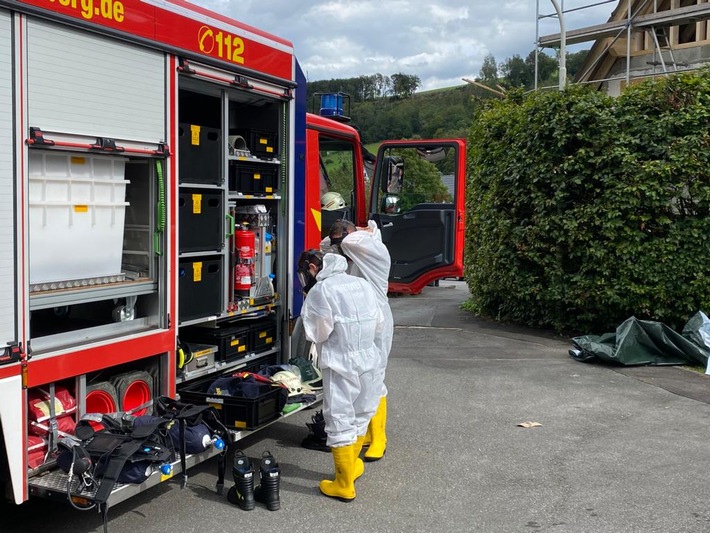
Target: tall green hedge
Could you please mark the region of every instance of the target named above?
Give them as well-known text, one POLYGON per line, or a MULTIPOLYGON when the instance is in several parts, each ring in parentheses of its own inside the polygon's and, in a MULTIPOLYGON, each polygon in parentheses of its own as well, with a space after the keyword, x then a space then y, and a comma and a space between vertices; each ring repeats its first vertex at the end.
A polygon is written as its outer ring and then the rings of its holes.
POLYGON ((476 114, 469 141, 469 172, 467 188, 467 213, 466 278, 473 295, 467 306, 475 312, 509 322, 553 328, 564 333, 581 334, 608 331, 630 316, 659 321, 678 328, 697 310, 710 311, 710 81, 710 70, 678 75, 628 88, 619 99, 574 86, 565 92, 518 93, 483 108, 476 114))

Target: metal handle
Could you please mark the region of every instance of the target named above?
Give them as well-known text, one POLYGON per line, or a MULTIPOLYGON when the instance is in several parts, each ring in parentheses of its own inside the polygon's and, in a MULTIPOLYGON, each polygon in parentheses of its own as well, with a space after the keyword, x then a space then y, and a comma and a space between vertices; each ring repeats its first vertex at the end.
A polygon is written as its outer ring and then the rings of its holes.
POLYGON ((384 224, 381 226, 384 228, 392 227, 394 225, 393 222, 389 222, 384 224))
POLYGON ((228 232, 226 233, 226 237, 230 237, 234 236, 235 230, 235 220, 233 216, 229 214, 225 215, 228 221, 228 232))

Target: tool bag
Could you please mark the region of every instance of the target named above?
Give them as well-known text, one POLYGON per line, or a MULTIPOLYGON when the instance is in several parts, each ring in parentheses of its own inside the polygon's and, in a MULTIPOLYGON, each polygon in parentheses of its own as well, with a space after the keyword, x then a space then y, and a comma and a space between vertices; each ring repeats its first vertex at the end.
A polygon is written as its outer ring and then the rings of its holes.
POLYGON ((184 403, 166 396, 161 396, 156 401, 156 412, 162 418, 174 422, 170 427, 170 434, 176 447, 179 452, 182 470, 182 487, 186 487, 187 477, 185 462, 186 454, 204 452, 211 446, 216 438, 220 439, 224 444, 224 448, 218 459, 218 478, 216 488, 218 495, 223 492, 227 453, 233 441, 233 436, 221 420, 215 409, 208 405, 196 405, 184 403), (210 436, 208 440, 204 439, 206 435, 210 436), (177 421, 177 432, 175 423, 177 421))

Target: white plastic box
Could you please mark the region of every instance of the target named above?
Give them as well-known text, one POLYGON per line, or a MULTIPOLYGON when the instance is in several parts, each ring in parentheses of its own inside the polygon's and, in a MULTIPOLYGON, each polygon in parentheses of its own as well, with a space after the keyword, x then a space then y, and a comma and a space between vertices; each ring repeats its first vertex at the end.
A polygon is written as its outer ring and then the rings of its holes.
POLYGON ((71 154, 29 150, 29 208, 30 284, 120 276, 126 203, 126 190, 125 169, 127 158, 89 154, 71 154))

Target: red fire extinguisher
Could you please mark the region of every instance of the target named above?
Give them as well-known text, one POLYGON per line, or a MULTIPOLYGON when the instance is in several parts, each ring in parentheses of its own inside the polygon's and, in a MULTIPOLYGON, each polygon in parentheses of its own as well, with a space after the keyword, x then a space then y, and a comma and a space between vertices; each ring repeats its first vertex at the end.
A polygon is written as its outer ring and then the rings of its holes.
POLYGON ((240 296, 247 297, 250 295, 253 273, 253 262, 255 257, 256 237, 255 232, 248 230, 248 223, 243 223, 235 232, 234 236, 237 255, 237 262, 235 266, 234 277, 234 285, 235 293, 240 296))
POLYGON ((253 260, 255 256, 255 232, 248 229, 248 225, 244 222, 237 231, 236 229, 234 236, 235 240, 235 245, 239 260, 243 261, 246 260, 253 260))
POLYGON ((244 263, 238 263, 235 267, 235 273, 234 288, 237 295, 244 296, 248 296, 251 288, 251 269, 249 265, 244 263))

